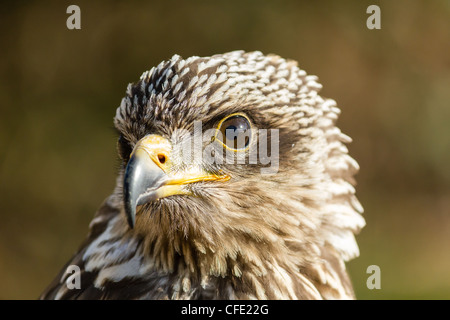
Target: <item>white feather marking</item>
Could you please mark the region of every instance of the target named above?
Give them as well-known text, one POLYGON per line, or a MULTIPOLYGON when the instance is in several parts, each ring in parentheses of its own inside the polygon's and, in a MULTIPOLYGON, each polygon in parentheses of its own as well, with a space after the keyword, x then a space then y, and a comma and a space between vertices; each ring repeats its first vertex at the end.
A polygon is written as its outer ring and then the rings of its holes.
POLYGON ((122 280, 126 278, 133 278, 138 277, 142 275, 141 271, 140 273, 142 259, 136 255, 131 259, 123 263, 101 269, 95 281, 95 287, 102 288, 107 281, 117 282, 122 280))
POLYGON ((285 269, 282 268, 276 263, 272 265, 274 273, 274 276, 279 280, 278 284, 280 285, 284 285, 284 287, 287 291, 288 292, 288 296, 280 297, 277 298, 280 299, 298 299, 293 289, 293 283, 292 279, 288 274, 285 269))

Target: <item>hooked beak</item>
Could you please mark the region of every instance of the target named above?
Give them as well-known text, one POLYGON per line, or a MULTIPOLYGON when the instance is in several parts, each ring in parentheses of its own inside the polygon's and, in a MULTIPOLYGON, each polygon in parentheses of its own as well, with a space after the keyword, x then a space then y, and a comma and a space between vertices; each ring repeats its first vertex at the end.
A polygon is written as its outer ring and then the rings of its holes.
POLYGON ((204 172, 192 173, 187 173, 179 172, 175 175, 172 175, 171 170, 172 166, 171 155, 172 146, 168 140, 158 135, 148 135, 138 142, 130 156, 125 172, 123 187, 124 205, 128 222, 131 228, 135 226, 136 212, 136 207, 166 197, 174 195, 187 194, 191 194, 184 187, 188 184, 203 181, 226 181, 231 178, 226 175, 221 175, 209 174, 204 172))

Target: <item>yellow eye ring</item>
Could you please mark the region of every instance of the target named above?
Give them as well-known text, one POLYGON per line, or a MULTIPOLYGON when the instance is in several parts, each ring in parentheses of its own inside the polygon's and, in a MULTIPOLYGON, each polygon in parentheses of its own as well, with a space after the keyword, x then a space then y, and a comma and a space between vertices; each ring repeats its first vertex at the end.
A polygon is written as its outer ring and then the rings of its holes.
POLYGON ((239 152, 246 151, 250 148, 250 144, 252 137, 251 131, 252 127, 252 124, 250 120, 245 114, 241 113, 233 113, 222 119, 218 124, 216 128, 216 132, 212 140, 220 142, 225 149, 235 152, 239 152), (245 146, 241 148, 234 148, 235 144, 233 144, 233 148, 227 145, 230 140, 227 139, 228 132, 232 134, 234 139, 231 141, 236 142, 240 141, 238 137, 239 134, 243 135, 243 138, 245 142, 245 146), (218 138, 219 132, 222 139, 218 138), (224 136, 226 138, 226 142, 223 141, 224 136), (221 128, 225 125, 224 130, 221 128), (228 131, 233 130, 235 131, 228 131))

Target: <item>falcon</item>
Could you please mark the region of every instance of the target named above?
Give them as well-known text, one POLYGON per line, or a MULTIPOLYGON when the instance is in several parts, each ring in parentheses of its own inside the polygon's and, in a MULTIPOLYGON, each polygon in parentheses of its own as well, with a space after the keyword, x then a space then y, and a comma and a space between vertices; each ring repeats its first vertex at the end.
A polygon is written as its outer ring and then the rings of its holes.
POLYGON ((346 145, 352 140, 335 125, 340 112, 335 101, 321 96, 318 78, 299 69, 296 62, 276 55, 265 55, 260 52, 236 51, 207 57, 192 57, 184 59, 177 55, 142 74, 139 81, 129 85, 114 118, 114 124, 118 134, 118 153, 121 163, 114 191, 104 202, 90 223, 88 236, 77 252, 43 293, 40 299, 352 299, 356 298, 344 262, 359 256, 359 251, 355 236, 365 224, 362 207, 355 196, 354 176, 359 169, 357 162, 349 156, 346 145), (78 287, 69 284, 76 278, 80 282, 78 287))

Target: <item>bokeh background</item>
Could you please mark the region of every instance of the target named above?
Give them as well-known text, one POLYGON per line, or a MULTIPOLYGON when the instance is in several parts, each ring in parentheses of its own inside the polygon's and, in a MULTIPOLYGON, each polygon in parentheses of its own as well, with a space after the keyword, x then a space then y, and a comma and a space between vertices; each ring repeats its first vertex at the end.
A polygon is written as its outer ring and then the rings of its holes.
POLYGON ((318 76, 324 87, 322 95, 336 99, 342 111, 338 126, 355 140, 349 147, 351 154, 362 166, 357 178, 357 194, 365 209, 366 226, 358 237, 361 256, 348 264, 358 299, 450 299, 450 1, 397 1, 162 1, 158 2, 54 1, 16 1, 0 6, 0 299, 36 299, 84 239, 90 221, 97 208, 113 189, 117 168, 116 145, 112 119, 129 82, 137 81, 141 73, 176 53, 186 57, 193 55, 204 56, 238 49, 262 51, 297 60, 301 68, 318 76), (368 30, 366 8, 373 3, 381 7, 381 30, 368 30), (81 7, 81 30, 68 30, 66 9, 71 3, 81 7), (367 267, 374 264, 381 268, 381 290, 370 290, 366 287, 367 267))

